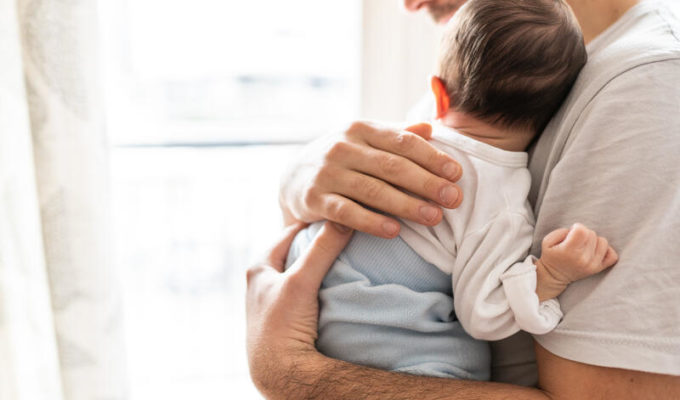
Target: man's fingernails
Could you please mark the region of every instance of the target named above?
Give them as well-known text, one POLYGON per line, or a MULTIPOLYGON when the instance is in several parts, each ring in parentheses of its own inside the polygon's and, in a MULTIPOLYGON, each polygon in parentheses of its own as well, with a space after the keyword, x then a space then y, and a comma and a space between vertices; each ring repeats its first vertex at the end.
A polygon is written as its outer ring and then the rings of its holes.
POLYGON ((390 236, 395 236, 399 229, 398 223, 397 225, 396 223, 391 221, 387 221, 382 224, 383 231, 386 233, 390 236))
POLYGON ((433 221, 438 215, 438 209, 432 206, 421 206, 419 210, 421 216, 427 221, 433 221))
POLYGON ((349 233, 352 229, 344 225, 337 223, 333 222, 334 227, 340 232, 343 233, 349 233))
POLYGON ((452 162, 449 162, 444 165, 443 170, 444 175, 449 179, 454 179, 458 177, 459 172, 459 168, 456 164, 452 162))
POLYGON ((447 205, 453 205, 456 201, 458 197, 458 191, 452 186, 447 186, 440 190, 440 198, 443 203, 447 205))

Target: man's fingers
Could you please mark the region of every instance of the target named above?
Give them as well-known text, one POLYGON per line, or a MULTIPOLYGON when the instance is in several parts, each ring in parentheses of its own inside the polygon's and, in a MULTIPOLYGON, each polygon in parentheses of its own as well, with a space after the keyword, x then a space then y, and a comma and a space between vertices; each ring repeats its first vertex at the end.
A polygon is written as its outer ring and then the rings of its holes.
POLYGON ((370 135, 365 135, 362 139, 371 146, 380 150, 405 157, 434 174, 454 182, 461 178, 462 172, 460 165, 452 158, 442 151, 433 146, 420 136, 407 131, 398 131, 386 129, 377 129, 370 135))
POLYGON ((404 129, 417 135, 426 140, 431 139, 432 131, 432 126, 428 123, 422 122, 410 126, 404 129))
POLYGON ((281 237, 269 251, 266 257, 266 263, 279 272, 283 272, 290 247, 294 239, 298 232, 308 225, 304 223, 297 223, 286 227, 282 233, 281 237))
POLYGON ((345 172, 341 187, 337 188, 338 194, 346 196, 352 195, 358 201, 365 205, 388 213, 397 216, 432 226, 440 222, 442 217, 442 210, 437 206, 407 194, 382 181, 371 176, 358 173, 353 171, 345 172))
MULTIPOLYGON (((348 227, 354 229, 380 237, 387 238, 392 238, 397 236, 400 230, 400 224, 394 219, 386 216, 369 210, 353 201, 338 194, 328 194, 323 197, 323 203, 322 208, 324 218, 348 227)), ((401 196, 406 196, 406 195, 392 188, 396 192, 401 196)))
MULTIPOLYGON (((448 208, 456 208, 461 202, 463 197, 460 188, 450 181, 430 172, 407 158, 376 149, 363 147, 356 145, 351 151, 347 151, 343 158, 343 164, 362 174, 377 178, 383 184, 385 182, 448 208)), ((371 205, 392 214, 418 222, 431 225, 427 219, 418 215, 418 210, 422 207, 427 205, 427 201, 414 198, 417 202, 410 202, 409 206, 413 206, 410 211, 416 210, 415 214, 402 213, 397 209, 392 209, 387 206, 371 205)), ((352 180, 345 179, 337 182, 357 183, 352 180)), ((366 199, 358 198, 363 203, 366 199)), ((347 188, 344 190, 353 190, 353 188, 347 188)), ((383 204, 382 198, 378 203, 383 204)))
POLYGON ((297 281, 305 285, 305 288, 318 290, 324 277, 341 252, 349 241, 353 232, 332 222, 326 222, 304 254, 288 269, 287 273, 295 275, 297 281))
POLYGON ((569 229, 565 228, 561 228, 553 231, 544 237, 542 244, 548 248, 552 247, 564 241, 567 236, 569 229))
POLYGON ((607 250, 603 260, 602 263, 604 268, 608 268, 614 265, 618 260, 618 255, 614 249, 610 246, 607 250))

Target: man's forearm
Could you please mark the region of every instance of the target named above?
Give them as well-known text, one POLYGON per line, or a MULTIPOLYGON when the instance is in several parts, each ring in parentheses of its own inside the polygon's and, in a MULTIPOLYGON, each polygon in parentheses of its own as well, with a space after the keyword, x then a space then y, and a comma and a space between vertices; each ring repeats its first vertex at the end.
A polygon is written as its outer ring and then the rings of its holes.
POLYGON ((359 366, 342 361, 328 358, 314 353, 303 362, 295 363, 286 376, 280 378, 278 382, 273 382, 266 392, 267 397, 273 399, 364 399, 368 400, 387 399, 395 400, 420 399, 426 400, 443 399, 532 399, 543 400, 550 399, 547 395, 536 389, 498 383, 461 380, 420 376, 391 372, 359 366))
POLYGON ((263 261, 249 268, 246 275, 247 281, 246 309, 248 334, 246 343, 251 377, 256 386, 267 399, 274 399, 483 399, 530 399, 547 400, 546 396, 538 390, 503 384, 425 377, 388 372, 354 365, 325 357, 318 352, 314 345, 318 324, 318 290, 325 275, 351 237, 351 232, 338 228, 337 224, 325 223, 313 242, 288 270, 283 271, 291 244, 304 225, 298 224, 288 228, 263 261))

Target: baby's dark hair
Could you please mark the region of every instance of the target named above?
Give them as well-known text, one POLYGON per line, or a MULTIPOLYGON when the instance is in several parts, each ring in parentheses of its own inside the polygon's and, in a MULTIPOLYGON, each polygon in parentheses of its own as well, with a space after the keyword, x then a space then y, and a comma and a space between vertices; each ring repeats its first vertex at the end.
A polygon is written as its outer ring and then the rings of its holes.
POLYGON ((508 127, 530 128, 538 133, 545 127, 567 95, 587 58, 583 36, 576 19, 567 4, 560 0, 469 0, 457 13, 444 34, 440 56, 439 77, 444 83, 451 100, 451 106, 486 121, 508 127))

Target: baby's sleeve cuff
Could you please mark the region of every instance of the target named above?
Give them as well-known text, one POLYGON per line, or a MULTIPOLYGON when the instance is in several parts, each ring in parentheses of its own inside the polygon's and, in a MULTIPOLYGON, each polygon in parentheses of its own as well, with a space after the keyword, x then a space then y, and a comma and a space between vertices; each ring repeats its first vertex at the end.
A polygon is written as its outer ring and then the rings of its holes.
POLYGON ((502 275, 501 279, 508 303, 514 314, 516 322, 521 329, 530 333, 539 335, 548 333, 556 327, 563 317, 558 299, 549 299, 540 303, 536 293, 537 277, 535 263, 535 257, 529 256, 522 262, 518 262, 502 275))

